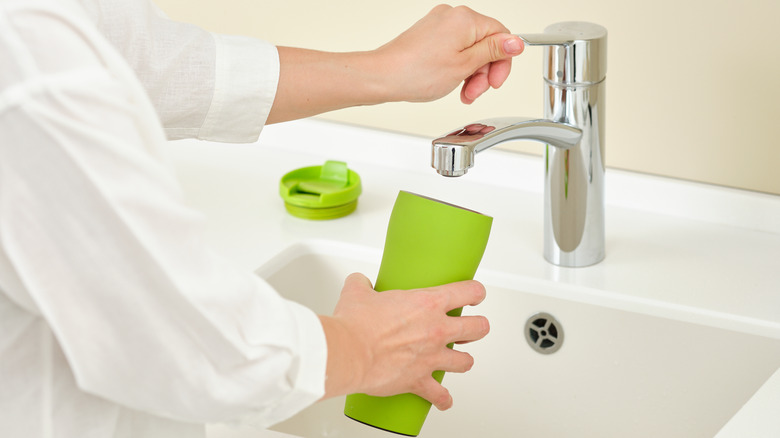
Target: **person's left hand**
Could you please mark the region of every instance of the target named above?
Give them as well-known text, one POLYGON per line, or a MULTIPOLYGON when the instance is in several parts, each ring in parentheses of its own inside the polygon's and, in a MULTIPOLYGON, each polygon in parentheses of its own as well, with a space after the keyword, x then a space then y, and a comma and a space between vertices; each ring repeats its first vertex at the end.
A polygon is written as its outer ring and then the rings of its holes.
POLYGON ((446 313, 458 307, 478 305, 486 298, 486 289, 478 281, 465 281, 415 290, 393 290, 376 293, 369 279, 361 274, 352 274, 346 280, 332 317, 320 316, 328 347, 327 377, 325 383, 325 398, 358 392, 376 396, 389 396, 404 393, 414 393, 429 401, 441 410, 449 409, 453 403, 450 392, 431 375, 437 370, 460 373, 469 371, 475 361, 470 354, 446 347, 451 343, 463 344, 481 339, 489 333, 489 323, 486 317, 474 315, 454 317, 446 313))

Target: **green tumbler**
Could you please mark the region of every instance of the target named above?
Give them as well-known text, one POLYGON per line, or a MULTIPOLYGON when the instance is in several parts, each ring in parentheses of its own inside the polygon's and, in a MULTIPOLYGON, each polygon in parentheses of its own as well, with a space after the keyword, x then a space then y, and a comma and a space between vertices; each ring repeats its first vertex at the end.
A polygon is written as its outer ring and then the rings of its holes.
MULTIPOLYGON (((473 279, 486 247, 493 218, 468 209, 404 191, 400 191, 390 217, 382 259, 375 286, 377 292, 399 289, 405 290, 430 287, 460 281, 473 279)), ((418 436, 432 404, 415 394, 403 394, 387 397, 377 397, 364 394, 347 395, 344 412, 347 417, 380 429, 408 436, 418 436)), ((441 383, 444 371, 435 371, 432 376, 441 383)), ((460 316, 462 308, 450 311, 449 316, 460 316)))

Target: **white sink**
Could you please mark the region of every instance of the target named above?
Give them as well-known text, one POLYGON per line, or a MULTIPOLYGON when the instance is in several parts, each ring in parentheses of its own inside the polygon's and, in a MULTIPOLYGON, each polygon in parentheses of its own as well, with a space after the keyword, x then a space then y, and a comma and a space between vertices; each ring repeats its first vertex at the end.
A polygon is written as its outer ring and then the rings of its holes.
MULTIPOLYGON (((454 408, 442 413, 433 408, 420 435, 424 437, 497 437, 520 436, 563 437, 713 437, 780 365, 780 340, 714 326, 688 322, 679 308, 668 317, 658 316, 659 309, 634 304, 630 312, 601 299, 597 305, 582 300, 582 294, 570 293, 568 285, 551 282, 534 290, 519 276, 514 287, 512 277, 480 270, 476 277, 487 286, 488 296, 482 305, 463 312, 487 315, 491 323, 491 333, 483 341, 456 348, 468 351, 475 357, 475 366, 468 374, 446 374, 444 382, 454 397, 454 408), (556 318, 564 335, 558 352, 543 355, 531 349, 524 335, 527 319, 540 311, 556 318)), ((381 256, 378 250, 326 241, 296 243, 256 271, 286 297, 305 304, 318 313, 331 314, 346 275, 359 271, 374 279, 381 256)), ((305 437, 389 437, 387 433, 364 426, 343 416, 343 397, 315 404, 272 430, 305 437)))
MULTIPOLYGON (((722 437, 779 437, 780 423, 774 420, 780 385, 769 383, 755 392, 780 365, 780 197, 609 169, 606 191, 607 257, 602 263, 584 269, 567 269, 551 265, 542 259, 542 187, 544 164, 542 158, 496 150, 480 156, 478 165, 463 178, 442 178, 430 168, 430 139, 312 120, 266 126, 257 145, 227 145, 196 141, 173 142, 168 149, 188 203, 204 214, 207 242, 241 269, 259 269, 282 293, 323 313, 330 313, 346 274, 359 270, 374 279, 393 201, 402 189, 471 208, 494 217, 493 231, 478 276, 488 287, 488 301, 474 310, 489 316, 493 330, 486 340, 463 347, 474 354, 477 365, 466 375, 448 374, 444 381, 454 394, 455 407, 447 412, 431 411, 422 437, 498 436, 589 437, 712 437, 746 401, 755 396, 724 430, 722 437), (361 175, 364 191, 355 214, 335 221, 306 221, 289 216, 278 194, 278 181, 288 170, 322 163, 329 159, 344 160, 361 175), (523 332, 527 318, 540 310, 558 318, 566 336, 559 352, 540 355, 527 346, 523 332)), ((336 436, 391 436, 351 422, 342 415, 342 399, 317 404, 277 429, 303 437, 336 436)), ((279 436, 271 432, 211 427, 210 438, 279 436)))

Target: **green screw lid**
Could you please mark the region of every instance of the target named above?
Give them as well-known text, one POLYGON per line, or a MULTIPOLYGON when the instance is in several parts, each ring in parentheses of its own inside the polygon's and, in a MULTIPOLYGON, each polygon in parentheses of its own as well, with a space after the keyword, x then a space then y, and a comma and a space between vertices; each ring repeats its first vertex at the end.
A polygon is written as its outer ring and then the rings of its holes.
POLYGON ((305 219, 318 220, 334 219, 345 216, 353 212, 357 205, 357 200, 362 190, 360 177, 357 173, 347 168, 346 163, 339 161, 327 161, 324 165, 307 167, 294 170, 283 176, 280 182, 280 194, 284 201, 287 211, 294 216, 305 219))

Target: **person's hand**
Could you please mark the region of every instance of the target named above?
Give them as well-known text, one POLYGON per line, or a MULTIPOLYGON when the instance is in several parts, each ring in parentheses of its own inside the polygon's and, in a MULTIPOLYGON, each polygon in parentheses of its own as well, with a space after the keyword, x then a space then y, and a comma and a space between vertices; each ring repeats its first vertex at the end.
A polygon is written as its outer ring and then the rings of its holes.
POLYGON ((392 41, 377 50, 389 79, 396 82, 390 86, 398 94, 391 100, 430 101, 443 97, 462 83, 461 98, 462 103, 470 104, 491 87, 498 88, 504 83, 510 73, 512 57, 522 53, 524 46, 520 38, 511 34, 501 23, 463 6, 453 8, 447 5, 439 5, 409 29, 392 41))
POLYGON ((473 359, 469 354, 447 348, 448 343, 465 343, 483 338, 489 332, 489 324, 486 318, 481 316, 450 317, 445 313, 459 307, 479 304, 485 297, 485 288, 477 281, 467 281, 420 290, 375 292, 369 280, 361 274, 352 274, 347 278, 333 317, 320 317, 328 341, 328 367, 326 385, 326 397, 358 392, 379 396, 386 396, 409 392, 414 393, 433 403, 440 411, 452 406, 452 399, 448 391, 431 376, 434 371, 465 372, 472 368, 473 359))
POLYGON ((274 123, 297 119, 347 107, 403 101, 421 102, 435 100, 448 94, 462 83, 461 101, 469 105, 491 87, 499 88, 510 74, 512 57, 521 53, 524 47, 521 39, 513 35, 496 20, 479 14, 468 8, 440 5, 399 36, 376 50, 365 52, 332 53, 288 47, 278 47, 280 73, 274 102, 266 123, 274 123))

